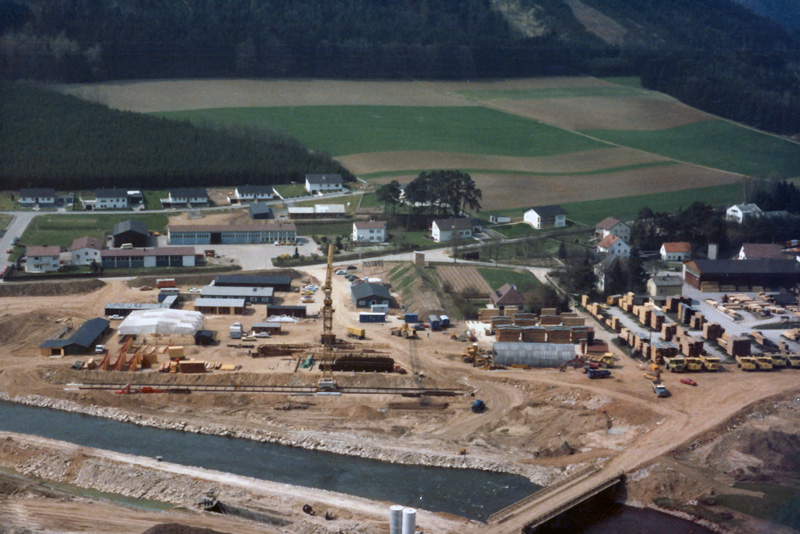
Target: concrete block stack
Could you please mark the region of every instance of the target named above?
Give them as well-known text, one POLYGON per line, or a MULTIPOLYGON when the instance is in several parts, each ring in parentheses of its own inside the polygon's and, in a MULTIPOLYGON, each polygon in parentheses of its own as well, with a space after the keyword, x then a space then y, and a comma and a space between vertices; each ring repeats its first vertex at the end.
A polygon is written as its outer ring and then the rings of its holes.
POLYGON ((547 338, 547 331, 544 327, 538 326, 523 326, 521 330, 521 338, 523 342, 529 342, 542 343, 546 342, 547 338))
POLYGON ((568 327, 559 327, 561 326, 547 329, 547 343, 567 344, 571 343, 571 329, 568 327))
POLYGON ((661 328, 661 337, 663 341, 670 341, 676 336, 678 327, 677 323, 668 323, 670 324, 664 323, 661 328))
POLYGON ((723 335, 725 331, 719 323, 714 323, 706 322, 703 326, 703 331, 702 335, 704 339, 711 341, 717 340, 719 338, 723 335))
POLYGON ((502 325, 497 327, 496 332, 496 338, 498 342, 519 342, 520 340, 522 328, 514 325, 509 324, 507 325, 502 325))

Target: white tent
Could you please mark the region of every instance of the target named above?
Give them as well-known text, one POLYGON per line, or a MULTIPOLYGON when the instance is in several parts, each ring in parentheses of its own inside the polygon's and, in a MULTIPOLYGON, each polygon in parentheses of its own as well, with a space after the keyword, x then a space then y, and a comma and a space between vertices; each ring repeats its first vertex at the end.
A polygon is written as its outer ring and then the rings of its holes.
POLYGON ((168 309, 158 309, 156 310, 144 310, 132 312, 118 327, 118 335, 146 335, 151 334, 174 335, 193 335, 198 331, 203 329, 204 321, 203 314, 199 312, 168 309))

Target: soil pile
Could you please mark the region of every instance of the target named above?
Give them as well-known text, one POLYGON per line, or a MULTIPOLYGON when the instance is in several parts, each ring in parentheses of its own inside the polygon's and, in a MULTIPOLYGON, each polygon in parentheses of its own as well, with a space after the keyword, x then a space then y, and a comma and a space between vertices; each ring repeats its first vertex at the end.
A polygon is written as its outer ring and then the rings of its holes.
POLYGON ((223 532, 211 529, 195 527, 174 523, 167 524, 156 525, 146 530, 143 534, 228 534, 223 532))
POLYGON ((71 281, 46 281, 31 283, 12 283, 0 285, 0 297, 25 297, 48 296, 56 296, 82 294, 89 293, 101 288, 106 285, 103 281, 95 279, 71 281))

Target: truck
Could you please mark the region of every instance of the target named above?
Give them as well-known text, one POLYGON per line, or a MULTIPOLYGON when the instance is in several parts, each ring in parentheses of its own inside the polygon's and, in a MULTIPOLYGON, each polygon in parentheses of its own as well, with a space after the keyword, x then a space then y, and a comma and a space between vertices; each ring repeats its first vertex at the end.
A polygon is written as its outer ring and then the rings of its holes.
POLYGON ((367 323, 374 322, 384 323, 386 319, 386 314, 382 313, 371 313, 363 312, 359 314, 359 322, 363 323, 367 323))
POLYGON ((612 353, 608 352, 603 354, 585 355, 584 359, 590 362, 597 363, 600 367, 607 368, 612 367, 616 360, 612 353))
POLYGON ((757 369, 756 361, 754 357, 750 356, 736 356, 737 366, 744 371, 753 371, 757 369))
POLYGON ((667 397, 669 394, 669 392, 662 382, 653 381, 652 386, 655 393, 659 398, 667 397))
POLYGON ((435 315, 430 315, 429 317, 429 321, 430 327, 432 331, 437 331, 441 330, 441 321, 439 317, 435 315))
POLYGON ((756 367, 760 370, 773 370, 773 361, 771 357, 766 355, 760 355, 755 357, 756 367))
POLYGON ((232 339, 241 339, 243 335, 243 328, 241 323, 237 322, 232 325, 229 329, 229 337, 232 339))
POLYGON ((793 368, 800 368, 800 354, 794 353, 783 354, 787 360, 789 366, 793 368))
POLYGON ((611 377, 611 371, 604 369, 590 369, 592 368, 586 370, 586 373, 589 379, 598 379, 607 378, 611 377))
POLYGON ((347 336, 350 337, 360 339, 362 340, 365 339, 365 328, 359 328, 348 326, 346 330, 347 336))
POLYGON ((783 368, 788 367, 789 362, 785 355, 781 354, 771 354, 767 355, 772 359, 772 363, 774 368, 783 368))
POLYGON ((443 328, 447 328, 451 326, 450 318, 446 315, 441 315, 440 318, 441 327, 443 328))
POLYGON ((684 356, 678 355, 676 356, 664 357, 664 362, 667 369, 671 372, 682 372, 686 370, 686 360, 684 356))
POLYGON ((716 372, 720 370, 720 359, 715 356, 705 355, 701 354, 699 357, 706 371, 716 372))
POLYGON ((686 363, 686 370, 690 372, 697 372, 703 370, 703 364, 702 360, 698 357, 688 357, 688 355, 685 359, 686 363))

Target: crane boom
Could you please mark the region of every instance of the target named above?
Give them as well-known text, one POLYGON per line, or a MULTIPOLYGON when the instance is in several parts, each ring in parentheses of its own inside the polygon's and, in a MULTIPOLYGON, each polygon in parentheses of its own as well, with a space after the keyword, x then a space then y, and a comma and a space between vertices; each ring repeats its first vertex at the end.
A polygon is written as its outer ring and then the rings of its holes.
POLYGON ((319 384, 319 389, 336 389, 336 383, 331 369, 333 353, 333 347, 336 341, 335 336, 332 331, 333 315, 334 310, 332 306, 332 279, 334 246, 331 243, 328 250, 326 279, 324 287, 324 297, 322 310, 323 326, 321 338, 321 342, 323 346, 322 360, 321 364, 322 374, 319 384))

